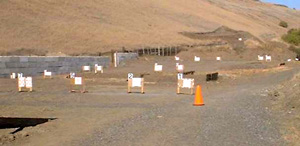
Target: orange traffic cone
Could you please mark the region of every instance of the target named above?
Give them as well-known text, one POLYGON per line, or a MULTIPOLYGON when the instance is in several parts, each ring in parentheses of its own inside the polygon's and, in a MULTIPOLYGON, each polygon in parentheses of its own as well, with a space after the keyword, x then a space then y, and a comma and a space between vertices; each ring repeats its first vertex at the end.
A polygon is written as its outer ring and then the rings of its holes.
POLYGON ((201 86, 199 84, 196 89, 195 98, 194 104, 192 105, 197 106, 203 106, 204 104, 202 94, 201 86))

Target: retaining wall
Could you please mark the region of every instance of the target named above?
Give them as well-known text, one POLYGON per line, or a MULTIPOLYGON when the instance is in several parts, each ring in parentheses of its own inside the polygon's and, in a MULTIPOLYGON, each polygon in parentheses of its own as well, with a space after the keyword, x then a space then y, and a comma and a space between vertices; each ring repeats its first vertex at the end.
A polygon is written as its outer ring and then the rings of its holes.
POLYGON ((49 71, 54 73, 52 74, 61 74, 73 72, 77 72, 81 71, 81 67, 85 65, 89 65, 93 67, 96 64, 101 65, 107 68, 110 64, 110 58, 108 57, 101 57, 103 56, 95 57, 90 56, 78 57, 40 57, 18 56, 14 57, 10 56, 0 56, 0 77, 9 77, 12 72, 19 73, 24 73, 24 76, 30 76, 43 75, 44 70, 45 70, 49 71))
POLYGON ((123 65, 122 63, 126 61, 126 60, 137 59, 139 55, 137 54, 139 53, 115 53, 115 66, 123 65))

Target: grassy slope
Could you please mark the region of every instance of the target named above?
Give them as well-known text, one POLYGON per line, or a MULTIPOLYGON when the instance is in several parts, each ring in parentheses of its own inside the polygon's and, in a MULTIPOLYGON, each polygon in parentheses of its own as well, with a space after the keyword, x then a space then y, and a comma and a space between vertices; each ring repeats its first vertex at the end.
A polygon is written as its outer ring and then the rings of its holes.
POLYGON ((222 25, 225 25, 234 29, 248 31, 258 37, 265 40, 275 37, 277 38, 287 30, 278 26, 280 20, 287 21, 291 27, 299 27, 300 17, 300 12, 285 8, 248 0, 215 0, 210 2, 210 0, 165 0, 161 1, 153 0, 66 0, 2 0, 0 3, 0 51, 7 50, 12 50, 21 48, 43 49, 53 52, 62 52, 66 53, 83 52, 106 51, 112 49, 117 49, 123 46, 130 48, 133 47, 165 45, 187 43, 194 41, 179 35, 178 32, 187 31, 211 31, 222 25))

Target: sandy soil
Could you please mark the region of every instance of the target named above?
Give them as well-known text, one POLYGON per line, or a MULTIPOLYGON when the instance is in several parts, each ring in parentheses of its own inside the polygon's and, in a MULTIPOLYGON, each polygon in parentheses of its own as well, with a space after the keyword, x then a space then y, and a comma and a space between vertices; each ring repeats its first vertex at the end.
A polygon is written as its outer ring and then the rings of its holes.
MULTIPOLYGON (((292 78, 295 73, 299 72, 299 64, 295 62, 289 63, 284 67, 278 67, 279 61, 269 63, 253 61, 226 61, 218 62, 211 60, 205 60, 199 63, 194 62, 190 59, 184 59, 179 62, 185 64, 187 71, 194 70, 196 74, 185 76, 195 78, 196 84, 202 84, 205 107, 192 107, 193 96, 188 94, 176 95, 176 80, 175 62, 173 57, 143 57, 137 60, 133 60, 118 68, 106 68, 103 74, 83 73, 79 74, 85 77, 88 93, 83 94, 77 93, 69 93, 70 81, 63 75, 58 75, 51 79, 44 79, 40 77, 34 77, 34 93, 18 93, 16 87, 16 80, 6 79, 0 79, 0 116, 5 117, 56 118, 58 119, 33 127, 27 127, 13 135, 9 133, 16 129, 0 129, 1 138, 0 145, 200 145, 278 145, 282 145, 286 143, 280 131, 280 124, 270 110, 266 109, 270 104, 261 94, 264 89, 281 83, 292 78), (127 95, 127 75, 130 71, 137 76, 146 73, 151 74, 145 76, 145 88, 146 94, 133 93, 127 95), (205 74, 219 71, 220 79, 216 82, 205 82, 205 74), (155 62, 164 65, 164 73, 153 73, 153 66, 155 62)), ((183 91, 188 93, 188 89, 183 91)))

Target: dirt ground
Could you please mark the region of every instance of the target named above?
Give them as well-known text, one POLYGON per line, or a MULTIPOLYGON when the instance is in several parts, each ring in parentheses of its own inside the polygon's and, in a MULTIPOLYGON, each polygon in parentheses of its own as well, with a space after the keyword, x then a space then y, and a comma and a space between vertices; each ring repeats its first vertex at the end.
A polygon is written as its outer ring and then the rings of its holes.
MULTIPOLYGON (((176 91, 177 75, 175 69, 175 61, 173 57, 142 57, 137 60, 130 61, 118 68, 106 68, 103 74, 85 73, 78 74, 85 77, 87 93, 69 93, 70 85, 70 80, 63 75, 57 75, 52 79, 44 79, 40 77, 33 77, 34 92, 30 93, 25 92, 17 93, 17 81, 10 79, 0 79, 0 117, 45 118, 57 118, 46 123, 31 127, 26 127, 22 130, 14 134, 9 134, 17 129, 0 129, 0 145, 134 145, 283 145, 288 144, 285 139, 285 135, 282 131, 282 125, 272 111, 270 100, 261 94, 266 90, 293 78, 295 74, 299 72, 299 62, 291 62, 282 67, 278 67, 279 60, 270 63, 253 61, 224 61, 204 60, 200 62, 193 62, 193 58, 184 59, 178 62, 186 65, 186 71, 196 71, 194 75, 184 76, 195 78, 195 84, 202 86, 204 100, 206 105, 202 107, 192 107, 194 95, 183 94, 177 95, 176 91), (133 93, 127 95, 127 75, 130 72, 137 76, 141 74, 150 74, 145 76, 145 94, 133 93), (205 82, 206 73, 217 72, 221 73, 218 82, 205 82), (163 65, 163 73, 153 73, 153 66, 156 62, 163 65)), ((136 93, 140 89, 134 89, 136 93)), ((188 89, 183 92, 189 93, 188 89)))
POLYGON ((299 98, 300 94, 299 85, 300 78, 300 74, 296 74, 293 78, 289 80, 284 82, 273 89, 272 89, 267 92, 269 97, 272 104, 272 108, 279 118, 282 123, 284 123, 280 126, 282 126, 281 131, 284 135, 284 139, 290 142, 290 143, 299 144, 300 142, 300 119, 299 115, 300 111, 299 108, 300 102, 299 98))

